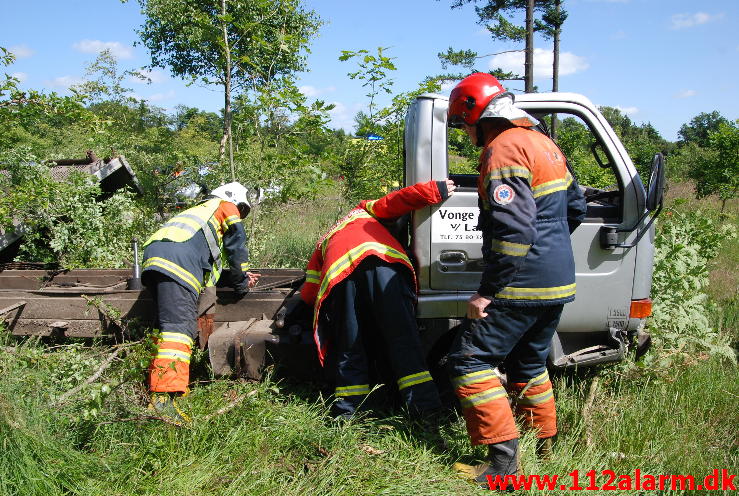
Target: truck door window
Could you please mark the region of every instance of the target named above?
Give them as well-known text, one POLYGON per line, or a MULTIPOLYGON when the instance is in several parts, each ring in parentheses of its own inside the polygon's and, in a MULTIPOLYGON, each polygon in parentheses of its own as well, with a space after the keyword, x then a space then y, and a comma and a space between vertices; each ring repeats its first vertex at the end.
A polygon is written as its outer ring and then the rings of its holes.
POLYGON ((574 173, 585 194, 588 204, 587 219, 594 219, 611 222, 619 222, 622 217, 622 186, 613 169, 613 161, 600 141, 583 120, 575 114, 565 113, 535 115, 542 123, 541 130, 552 137, 567 157, 569 166, 574 173))

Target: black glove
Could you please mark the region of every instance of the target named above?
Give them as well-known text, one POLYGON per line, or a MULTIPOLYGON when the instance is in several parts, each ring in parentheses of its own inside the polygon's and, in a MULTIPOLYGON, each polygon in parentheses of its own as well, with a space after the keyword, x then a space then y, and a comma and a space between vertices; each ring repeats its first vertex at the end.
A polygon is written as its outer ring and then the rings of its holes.
POLYGON ((242 289, 235 289, 233 293, 234 295, 235 301, 238 301, 244 298, 249 292, 249 287, 242 289))

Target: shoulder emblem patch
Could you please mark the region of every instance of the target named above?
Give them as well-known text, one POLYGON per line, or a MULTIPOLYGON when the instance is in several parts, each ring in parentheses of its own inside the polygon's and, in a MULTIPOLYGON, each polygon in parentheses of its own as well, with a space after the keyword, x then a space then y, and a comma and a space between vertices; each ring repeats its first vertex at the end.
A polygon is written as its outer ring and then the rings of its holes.
POLYGON ((514 190, 510 186, 503 184, 496 186, 493 192, 493 198, 495 202, 501 205, 506 205, 512 202, 516 196, 514 190))

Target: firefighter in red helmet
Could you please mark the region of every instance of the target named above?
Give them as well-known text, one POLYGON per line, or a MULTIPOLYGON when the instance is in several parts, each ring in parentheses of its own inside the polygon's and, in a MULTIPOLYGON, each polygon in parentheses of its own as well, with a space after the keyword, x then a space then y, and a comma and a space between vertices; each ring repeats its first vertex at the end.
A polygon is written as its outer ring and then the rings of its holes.
POLYGON ((514 99, 491 74, 475 73, 462 80, 451 92, 448 111, 448 126, 463 128, 474 145, 482 148, 479 162, 478 199, 480 210, 478 226, 483 236, 482 251, 486 264, 478 290, 468 301, 467 316, 459 330, 447 359, 447 369, 461 405, 472 444, 489 446, 486 462, 477 466, 457 464, 456 468, 469 478, 485 484, 487 476, 512 474, 516 472, 519 434, 513 413, 521 417, 525 425, 537 431, 540 451, 551 449, 551 439, 557 433, 554 397, 546 366, 550 344, 564 305, 575 298, 575 268, 569 235, 584 218, 586 205, 578 184, 569 171, 563 153, 549 137, 535 129, 539 121, 514 105, 514 99), (506 373, 507 387, 501 382, 502 370, 506 373))

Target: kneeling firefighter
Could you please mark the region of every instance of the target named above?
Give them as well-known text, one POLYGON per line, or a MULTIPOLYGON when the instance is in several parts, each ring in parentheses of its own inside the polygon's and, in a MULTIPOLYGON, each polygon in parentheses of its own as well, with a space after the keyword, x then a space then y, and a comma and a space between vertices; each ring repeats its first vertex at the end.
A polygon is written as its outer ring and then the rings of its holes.
POLYGON ((161 332, 157 345, 157 352, 149 370, 150 408, 177 421, 188 421, 187 416, 177 407, 176 398, 187 392, 191 351, 197 336, 198 298, 204 288, 214 286, 220 277, 224 258, 228 263, 232 280, 230 282, 238 297, 245 295, 257 282, 259 275, 248 272, 248 254, 246 233, 241 222, 250 211, 246 188, 237 181, 218 187, 202 202, 170 219, 145 242, 142 281, 154 295, 157 311, 157 325, 161 332))
POLYGON ((333 415, 344 418, 352 416, 371 392, 371 364, 379 358, 387 361, 402 398, 412 413, 427 417, 442 408, 438 392, 424 360, 415 315, 416 286, 414 269, 403 247, 386 226, 389 220, 398 218, 418 209, 442 202, 456 188, 451 180, 421 183, 406 187, 375 200, 361 202, 319 239, 306 269, 306 280, 301 289, 301 299, 313 308, 314 337, 320 362, 326 367, 328 379, 335 385, 333 415), (369 352, 378 342, 380 347, 377 354, 369 352))

